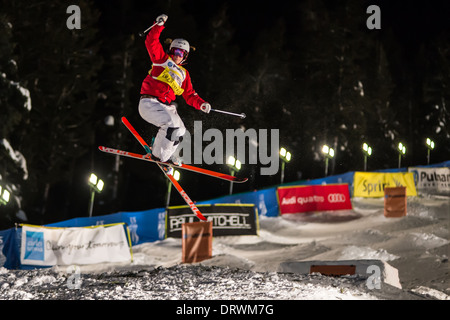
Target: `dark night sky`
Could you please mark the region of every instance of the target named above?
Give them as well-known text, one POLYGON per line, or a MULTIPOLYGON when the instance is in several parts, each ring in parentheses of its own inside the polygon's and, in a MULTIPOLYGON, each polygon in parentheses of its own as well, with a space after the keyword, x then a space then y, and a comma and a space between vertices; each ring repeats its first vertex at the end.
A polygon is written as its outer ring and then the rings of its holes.
MULTIPOLYGON (((272 2, 250 1, 232 1, 226 0, 202 1, 184 1, 179 9, 172 6, 166 6, 170 9, 157 11, 153 5, 143 6, 141 1, 129 1, 130 5, 126 5, 128 11, 125 16, 119 8, 124 5, 120 1, 110 1, 101 3, 102 12, 109 16, 106 23, 108 27, 117 28, 124 32, 135 32, 151 24, 154 18, 161 13, 169 14, 168 26, 176 30, 183 30, 183 26, 170 17, 173 11, 183 11, 193 15, 199 25, 206 24, 212 15, 216 14, 219 8, 226 6, 232 23, 236 30, 235 34, 236 42, 244 46, 257 36, 261 32, 274 25, 280 19, 284 20, 291 29, 295 29, 299 22, 295 9, 299 4, 306 1, 284 1, 272 2), (114 2, 120 4, 114 6, 114 2)), ((450 6, 449 2, 444 0, 420 1, 412 2, 381 0, 372 1, 364 0, 367 5, 361 6, 364 8, 375 3, 381 10, 382 30, 392 28, 397 40, 408 48, 417 49, 418 44, 433 38, 436 33, 442 32, 449 29, 449 20, 450 6)), ((327 9, 334 10, 339 10, 346 1, 327 1, 327 9)), ((361 22, 365 23, 368 14, 361 12, 361 22)))
MULTIPOLYGON (((161 13, 166 13, 169 17, 167 24, 166 33, 173 37, 183 37, 194 42, 202 36, 202 32, 211 18, 223 7, 227 7, 227 14, 234 30, 234 43, 240 47, 241 55, 258 49, 258 44, 255 40, 280 21, 284 22, 287 27, 287 35, 293 37, 297 36, 301 23, 298 12, 299 4, 306 1, 281 1, 275 2, 219 0, 211 1, 202 0, 198 1, 160 1, 160 5, 150 2, 113 0, 115 1, 95 1, 101 13, 100 26, 101 31, 104 36, 104 41, 118 34, 135 34, 151 25, 156 17, 161 13), (194 16, 197 28, 186 28, 185 22, 176 18, 185 13, 194 16), (181 6, 176 6, 177 2, 181 2, 181 6)), ((415 57, 421 46, 435 39, 440 33, 449 32, 450 24, 450 2, 444 0, 422 1, 411 2, 382 0, 371 1, 365 0, 362 9, 370 5, 375 4, 381 8, 381 30, 377 31, 381 37, 392 37, 392 59, 396 59, 393 65, 396 70, 395 74, 402 75, 410 69, 419 66, 423 63, 415 57)), ((346 1, 325 1, 327 10, 340 10, 346 1)), ((366 19, 369 15, 365 12, 361 12, 361 26, 365 26, 366 19)))
MULTIPOLYGON (((280 21, 286 26, 287 43, 301 34, 302 22, 300 18, 301 4, 308 1, 284 1, 272 2, 250 1, 228 1, 224 0, 212 1, 167 1, 153 2, 129 1, 125 2, 118 0, 114 1, 96 1, 101 12, 100 27, 103 42, 120 34, 136 34, 151 25, 158 14, 165 13, 169 16, 163 37, 186 37, 193 45, 208 46, 202 41, 206 36, 207 29, 212 17, 217 15, 221 8, 227 7, 228 21, 233 29, 233 44, 239 48, 241 57, 259 50, 261 45, 259 41, 272 41, 272 39, 262 37, 272 28, 279 25, 280 21), (183 20, 186 16, 193 17, 195 22, 183 20)), ((366 27, 366 20, 369 15, 364 11, 360 11, 359 24, 361 29, 369 35, 375 33, 385 42, 394 79, 402 88, 407 79, 420 82, 423 76, 423 70, 427 57, 419 54, 422 46, 436 38, 440 33, 448 32, 449 22, 447 15, 450 11, 449 1, 426 1, 410 3, 384 0, 367 1, 360 8, 364 9, 371 4, 378 4, 381 10, 381 30, 368 31, 366 27)), ((345 1, 325 1, 323 10, 329 13, 343 10, 345 1)), ((195 61, 188 66, 194 81, 200 70, 192 69, 195 65, 195 61)), ((203 191, 193 192, 193 197, 208 198, 203 191)), ((148 65, 148 61, 141 61, 143 70, 148 65)), ((226 189, 223 183, 218 183, 218 189, 226 189)), ((138 78, 136 86, 140 85, 141 78, 138 78)), ((141 51, 145 50, 143 44, 141 51)))

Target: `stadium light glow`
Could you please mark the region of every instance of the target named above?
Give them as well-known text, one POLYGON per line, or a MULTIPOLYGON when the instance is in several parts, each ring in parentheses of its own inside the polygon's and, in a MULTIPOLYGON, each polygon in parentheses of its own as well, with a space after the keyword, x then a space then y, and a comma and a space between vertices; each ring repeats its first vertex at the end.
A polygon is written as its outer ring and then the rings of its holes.
POLYGON ((89 207, 89 217, 92 217, 93 206, 95 197, 95 193, 101 193, 104 187, 104 181, 98 178, 96 174, 92 173, 89 177, 88 183, 90 187, 91 193, 91 195, 89 207))
MULTIPOLYGON (((232 156, 229 156, 227 159, 227 165, 229 166, 232 177, 234 175, 236 171, 240 171, 242 167, 242 165, 241 161, 232 156)), ((231 196, 233 189, 233 183, 234 182, 230 181, 229 193, 231 196)))
POLYGON ((435 146, 434 140, 433 142, 430 138, 427 138, 426 142, 427 146, 427 148, 433 150, 435 146))
POLYGON ((180 172, 177 170, 175 170, 173 174, 175 180, 178 181, 179 181, 180 177, 180 172))
POLYGON ((426 139, 427 151, 427 162, 428 166, 430 163, 430 159, 431 149, 432 151, 435 147, 435 145, 434 141, 433 141, 429 138, 426 139))
POLYGON ((291 159, 291 154, 290 152, 285 149, 287 148, 282 147, 281 149, 280 147, 280 152, 279 152, 281 160, 282 160, 281 165, 281 185, 284 181, 284 174, 286 163, 290 161, 291 159))
POLYGON ((10 193, 7 189, 3 188, 0 185, 0 203, 4 205, 5 205, 9 202, 10 198, 10 193))
POLYGON ((372 149, 367 143, 363 143, 364 162, 364 171, 367 171, 367 159, 372 153, 372 149))
POLYGON ((399 153, 398 162, 398 168, 402 167, 401 166, 401 163, 402 155, 403 157, 406 153, 406 146, 401 142, 400 142, 397 149, 399 153))
POLYGON ((329 159, 333 158, 335 154, 335 152, 333 148, 331 148, 327 145, 323 145, 322 150, 322 152, 325 156, 325 176, 329 175, 328 174, 328 165, 329 159))
MULTIPOLYGON (((168 187, 166 195, 166 208, 168 208, 170 203, 171 192, 172 184, 169 180, 168 183, 168 187)), ((171 168, 172 172, 172 175, 175 180, 178 181, 180 180, 181 176, 180 172, 177 170, 173 170, 173 168, 171 168)))

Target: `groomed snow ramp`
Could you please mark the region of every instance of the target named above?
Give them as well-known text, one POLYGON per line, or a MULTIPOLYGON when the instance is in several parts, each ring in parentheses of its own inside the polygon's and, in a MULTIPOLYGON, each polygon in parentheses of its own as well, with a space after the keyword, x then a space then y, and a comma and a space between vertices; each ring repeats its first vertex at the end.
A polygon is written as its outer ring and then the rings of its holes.
POLYGON ((382 260, 369 259, 367 260, 349 260, 327 261, 313 260, 315 261, 292 261, 279 263, 278 272, 286 273, 307 274, 317 272, 324 275, 339 276, 346 274, 351 275, 357 275, 368 278, 366 283, 369 289, 379 289, 382 283, 390 285, 397 288, 402 289, 400 282, 398 270, 382 260))

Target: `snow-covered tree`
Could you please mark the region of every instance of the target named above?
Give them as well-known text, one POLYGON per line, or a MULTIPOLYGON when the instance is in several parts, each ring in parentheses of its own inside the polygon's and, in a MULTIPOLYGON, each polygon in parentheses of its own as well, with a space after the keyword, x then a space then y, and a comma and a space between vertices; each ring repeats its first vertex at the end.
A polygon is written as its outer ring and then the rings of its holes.
POLYGON ((12 34, 13 26, 9 19, 6 15, 2 14, 0 17, 0 52, 0 145, 0 182, 1 189, 10 191, 10 200, 7 205, 1 207, 0 221, 7 222, 11 222, 15 220, 15 214, 21 209, 23 185, 29 176, 27 162, 22 152, 23 150, 21 143, 22 136, 18 134, 26 124, 29 113, 31 109, 31 101, 29 92, 19 81, 17 69, 17 59, 14 53, 15 44, 12 34))
MULTIPOLYGON (((21 151, 27 161, 29 178, 23 188, 26 213, 33 212, 38 222, 42 221, 42 213, 51 212, 45 218, 52 219, 51 214, 55 215, 53 219, 63 218, 70 198, 79 186, 74 186, 74 180, 79 174, 76 170, 78 161, 90 151, 94 138, 94 128, 92 118, 97 99, 97 72, 103 60, 96 55, 99 45, 96 33, 97 14, 87 0, 78 2, 81 12, 81 29, 69 29, 66 24, 68 3, 35 2, 31 3, 24 1, 2 1, 2 9, 14 27, 11 33, 15 43, 14 52, 20 62, 17 67, 16 82, 29 89, 33 107, 27 111, 26 121, 14 133, 15 140, 11 140, 11 147, 21 151)), ((8 117, 8 121, 15 121, 16 116, 11 110, 12 116, 8 117)), ((19 105, 28 106, 24 97, 19 105)), ((8 99, 9 103, 13 103, 14 99, 8 99)))

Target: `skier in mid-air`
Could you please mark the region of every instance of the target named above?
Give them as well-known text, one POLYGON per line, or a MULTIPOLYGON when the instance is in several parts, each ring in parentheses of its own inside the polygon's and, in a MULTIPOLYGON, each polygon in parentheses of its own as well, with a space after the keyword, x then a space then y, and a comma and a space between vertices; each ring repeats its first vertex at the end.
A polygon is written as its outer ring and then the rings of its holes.
POLYGON ((177 112, 175 105, 171 104, 176 98, 177 95, 182 95, 187 104, 206 113, 211 112, 211 105, 200 97, 193 88, 189 72, 182 65, 186 62, 190 49, 188 41, 181 39, 175 39, 171 42, 168 53, 165 52, 159 39, 160 35, 164 28, 164 23, 168 20, 168 15, 162 14, 156 18, 156 23, 146 36, 145 44, 151 60, 153 64, 151 69, 146 77, 143 81, 140 92, 141 96, 138 108, 140 116, 146 121, 160 128, 152 144, 152 157, 159 161, 180 164, 181 160, 174 157, 173 156, 186 130, 183 122, 177 112))

